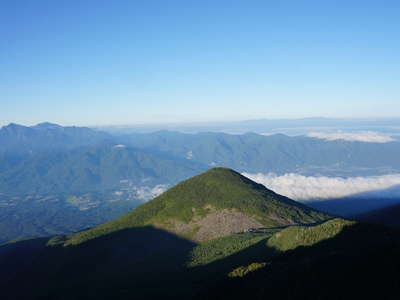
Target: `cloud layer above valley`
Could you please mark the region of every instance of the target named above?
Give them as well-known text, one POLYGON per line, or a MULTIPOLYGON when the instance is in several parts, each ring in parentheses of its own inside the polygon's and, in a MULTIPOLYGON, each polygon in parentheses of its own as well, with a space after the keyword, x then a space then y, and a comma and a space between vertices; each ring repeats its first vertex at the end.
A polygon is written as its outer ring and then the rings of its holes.
POLYGON ((368 198, 377 197, 400 198, 400 174, 394 174, 378 176, 341 178, 337 177, 319 177, 305 176, 298 174, 291 173, 280 176, 273 174, 264 174, 260 173, 256 174, 243 173, 243 175, 257 182, 278 193, 286 196, 290 198, 304 202, 310 201, 323 200, 347 197, 368 198))
POLYGON ((135 191, 137 199, 142 200, 140 201, 146 202, 158 196, 167 190, 168 185, 162 184, 160 184, 153 187, 144 186, 140 187, 136 187, 135 191))
POLYGON ((329 133, 323 132, 310 132, 307 136, 326 140, 330 141, 337 140, 356 141, 363 142, 384 143, 395 141, 391 136, 383 133, 372 131, 345 132, 340 131, 334 132, 329 133))

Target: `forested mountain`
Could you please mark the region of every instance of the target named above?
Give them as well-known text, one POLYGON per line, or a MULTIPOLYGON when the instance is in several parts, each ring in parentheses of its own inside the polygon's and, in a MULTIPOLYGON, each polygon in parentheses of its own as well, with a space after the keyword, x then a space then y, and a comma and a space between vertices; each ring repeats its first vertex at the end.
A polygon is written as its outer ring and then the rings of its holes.
POLYGON ((81 232, 71 237, 65 244, 78 244, 91 239, 120 230, 143 226, 153 226, 194 241, 205 241, 243 231, 248 228, 255 227, 273 227, 291 224, 313 223, 328 219, 328 215, 319 212, 273 192, 232 170, 223 168, 214 168, 180 183, 154 199, 123 216, 113 221, 89 230, 81 232))

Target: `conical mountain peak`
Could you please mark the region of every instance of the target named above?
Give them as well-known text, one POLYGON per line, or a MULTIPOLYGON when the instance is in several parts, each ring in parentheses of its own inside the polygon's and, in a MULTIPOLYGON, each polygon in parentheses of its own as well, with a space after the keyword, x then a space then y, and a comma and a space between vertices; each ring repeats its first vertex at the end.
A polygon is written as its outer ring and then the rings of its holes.
POLYGON ((220 167, 216 167, 208 170, 196 176, 189 179, 190 180, 194 180, 201 179, 207 181, 212 181, 214 180, 223 182, 226 184, 233 184, 231 185, 241 184, 245 183, 251 185, 246 188, 253 188, 257 189, 261 188, 261 187, 265 189, 265 187, 253 181, 232 169, 228 168, 220 167))
POLYGON ((76 244, 93 237, 126 228, 151 225, 174 233, 180 236, 196 241, 203 241, 240 232, 248 228, 272 227, 292 224, 317 222, 326 219, 328 216, 305 206, 286 197, 279 195, 233 170, 225 168, 213 168, 201 174, 183 181, 149 202, 142 205, 118 219, 72 236, 66 244, 76 244))

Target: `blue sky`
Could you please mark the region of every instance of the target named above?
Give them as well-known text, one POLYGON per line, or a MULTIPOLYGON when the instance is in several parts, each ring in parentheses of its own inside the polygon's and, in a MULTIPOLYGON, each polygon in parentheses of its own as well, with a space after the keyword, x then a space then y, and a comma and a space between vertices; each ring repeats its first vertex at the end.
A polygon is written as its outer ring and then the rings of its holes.
POLYGON ((400 1, 394 1, 221 1, 164 1, 86 1, 2 0, 0 4, 0 125, 14 122, 28 125, 44 121, 66 124, 89 125, 124 124, 228 120, 260 118, 292 118, 314 116, 339 117, 398 117, 400 109, 400 1))

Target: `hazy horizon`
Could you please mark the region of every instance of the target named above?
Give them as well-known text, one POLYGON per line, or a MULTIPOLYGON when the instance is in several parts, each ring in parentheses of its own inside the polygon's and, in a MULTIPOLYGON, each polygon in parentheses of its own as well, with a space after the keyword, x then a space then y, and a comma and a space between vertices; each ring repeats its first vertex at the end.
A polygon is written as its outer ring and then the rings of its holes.
POLYGON ((235 123, 239 123, 261 121, 273 122, 280 121, 304 121, 302 120, 311 121, 343 121, 366 122, 370 121, 374 122, 387 121, 399 121, 400 126, 400 116, 382 117, 373 116, 367 117, 341 117, 307 116, 308 117, 276 118, 249 118, 227 119, 217 119, 206 121, 182 121, 178 120, 174 121, 156 122, 138 122, 116 123, 93 123, 93 124, 77 122, 64 122, 52 121, 45 119, 29 122, 19 122, 15 120, 12 120, 0 123, 0 128, 12 124, 16 124, 29 127, 44 123, 50 123, 62 126, 73 126, 90 127, 94 128, 99 127, 142 127, 164 125, 201 125, 214 124, 235 123))

